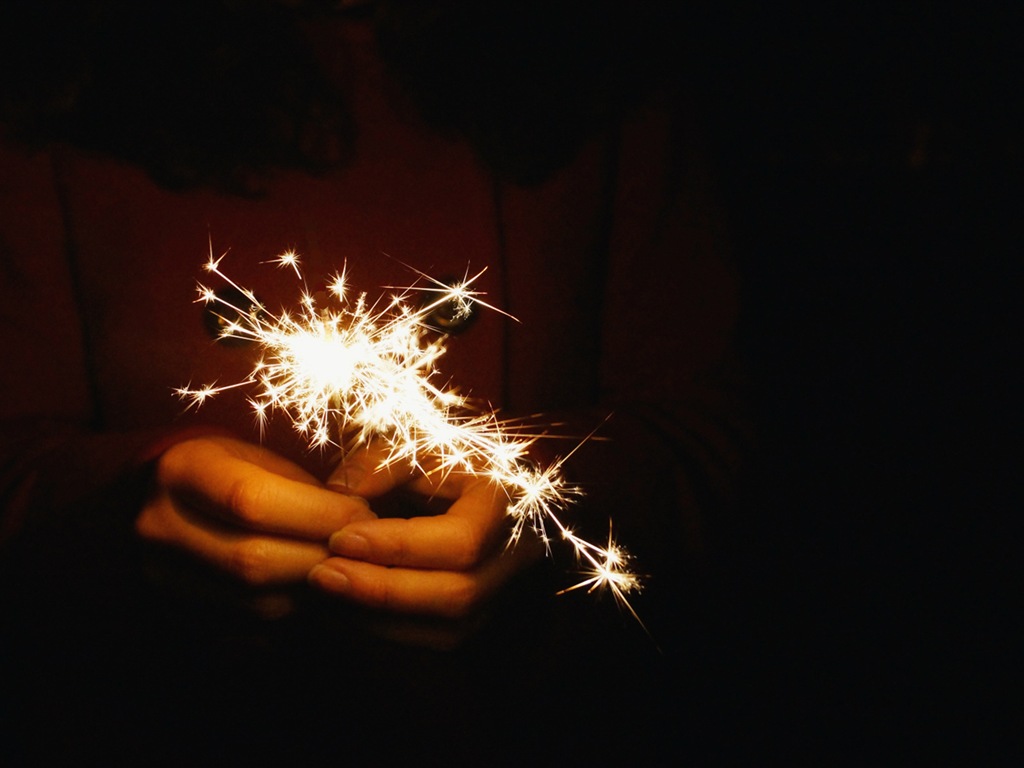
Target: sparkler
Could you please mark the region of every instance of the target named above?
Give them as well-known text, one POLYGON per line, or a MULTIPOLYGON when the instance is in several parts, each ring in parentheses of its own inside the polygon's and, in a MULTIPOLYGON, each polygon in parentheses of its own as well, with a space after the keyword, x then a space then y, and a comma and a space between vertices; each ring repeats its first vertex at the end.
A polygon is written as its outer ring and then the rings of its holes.
POLYGON ((565 590, 606 588, 637 618, 625 595, 640 588, 640 578, 627 568, 628 555, 609 536, 606 546, 595 545, 575 533, 560 517, 582 490, 567 483, 561 472, 566 456, 543 468, 527 460, 528 450, 540 435, 528 433, 525 422, 500 419, 496 411, 476 409, 454 389, 435 384, 445 339, 429 327, 430 314, 443 307, 468 316, 474 303, 495 311, 472 286, 483 271, 450 286, 419 272, 417 284, 370 304, 365 293, 350 297, 344 269, 327 285, 329 306, 308 291, 296 252, 287 251, 270 262, 293 271, 303 286, 299 310, 273 315, 252 291, 235 283, 219 266, 226 253, 215 259, 212 250, 204 269, 235 290, 233 300, 200 283, 198 301, 210 304, 221 323, 221 338, 255 342, 263 354, 246 379, 229 385, 179 388, 177 394, 197 406, 223 390, 254 387, 258 392, 249 398, 262 431, 272 411, 283 411, 313 448, 334 445, 345 450, 382 438, 388 450, 382 465, 404 461, 423 473, 465 472, 489 477, 505 490, 512 522, 508 545, 514 546, 528 526, 548 547, 555 534, 571 545, 585 580, 565 590), (429 297, 416 305, 409 298, 415 290, 429 297))

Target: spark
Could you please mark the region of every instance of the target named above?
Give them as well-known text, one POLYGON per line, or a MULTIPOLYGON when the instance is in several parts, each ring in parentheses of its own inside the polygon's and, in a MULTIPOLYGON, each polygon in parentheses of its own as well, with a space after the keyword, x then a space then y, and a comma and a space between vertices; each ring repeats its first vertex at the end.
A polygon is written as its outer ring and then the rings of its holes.
POLYGON ((629 556, 610 536, 602 547, 581 538, 561 518, 583 491, 565 480, 561 469, 567 456, 543 468, 528 460, 529 449, 543 435, 532 432, 524 420, 501 419, 495 410, 477 410, 456 389, 436 383, 445 339, 428 326, 429 315, 443 305, 468 314, 474 303, 501 312, 482 300, 483 293, 473 288, 483 270, 450 286, 416 270, 421 284, 395 289, 401 291, 370 304, 364 292, 350 297, 346 269, 333 275, 324 294, 314 295, 306 290, 298 253, 290 249, 268 263, 293 270, 303 286, 297 311, 274 314, 249 290, 235 283, 219 267, 226 254, 214 259, 212 251, 203 269, 236 290, 246 300, 237 304, 199 283, 197 301, 212 305, 222 322, 221 337, 255 342, 262 354, 245 380, 225 385, 184 386, 175 392, 195 408, 221 392, 236 388, 256 389, 249 398, 262 434, 272 412, 284 412, 312 449, 334 446, 346 450, 381 438, 388 449, 382 466, 401 461, 424 473, 466 473, 489 477, 507 493, 511 527, 508 546, 514 546, 528 528, 550 549, 552 539, 567 541, 583 567, 584 580, 568 589, 607 589, 639 620, 626 595, 642 588, 640 578, 628 569, 629 556), (418 304, 409 299, 414 292, 426 293, 430 298, 418 304))
POLYGON ((299 254, 293 249, 288 249, 280 254, 274 259, 269 262, 275 264, 281 268, 290 268, 295 272, 297 276, 301 281, 302 277, 299 254))

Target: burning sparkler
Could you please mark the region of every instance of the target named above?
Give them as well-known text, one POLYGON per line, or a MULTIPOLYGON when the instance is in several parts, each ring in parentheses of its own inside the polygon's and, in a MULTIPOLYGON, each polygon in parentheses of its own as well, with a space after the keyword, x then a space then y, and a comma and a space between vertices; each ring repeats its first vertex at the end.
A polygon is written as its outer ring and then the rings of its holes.
POLYGON ((495 411, 475 411, 457 391, 435 384, 438 358, 444 353, 444 338, 431 331, 428 318, 439 308, 453 308, 455 315, 470 312, 474 303, 493 310, 472 287, 483 271, 450 287, 420 272, 420 284, 371 304, 363 292, 350 299, 345 272, 337 273, 327 288, 336 301, 322 307, 305 286, 298 255, 290 250, 273 260, 278 266, 292 269, 304 287, 298 311, 272 314, 250 290, 235 283, 219 268, 224 255, 214 259, 212 250, 204 269, 227 284, 236 298, 229 298, 200 283, 198 301, 211 304, 221 324, 221 338, 255 342, 264 353, 246 379, 229 385, 179 388, 176 392, 196 405, 227 389, 254 387, 259 392, 249 400, 263 429, 271 411, 284 411, 313 448, 334 445, 345 449, 365 444, 372 438, 383 439, 389 451, 383 463, 406 462, 422 472, 466 472, 490 477, 506 491, 512 525, 509 546, 517 542, 528 525, 548 547, 554 534, 569 542, 582 566, 585 580, 566 590, 606 588, 636 617, 625 596, 640 587, 639 578, 625 567, 629 556, 609 538, 606 547, 592 544, 576 534, 559 516, 581 492, 562 478, 563 458, 542 469, 527 460, 527 451, 539 436, 527 433, 525 423, 500 419, 495 411), (412 291, 424 292, 431 299, 416 307, 408 300, 412 291))

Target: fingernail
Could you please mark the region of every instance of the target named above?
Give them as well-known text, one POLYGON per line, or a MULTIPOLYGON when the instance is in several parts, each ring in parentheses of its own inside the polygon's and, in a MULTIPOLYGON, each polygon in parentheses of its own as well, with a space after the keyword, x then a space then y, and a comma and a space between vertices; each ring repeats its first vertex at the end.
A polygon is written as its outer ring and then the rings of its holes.
POLYGON ((346 494, 352 495, 355 490, 359 488, 365 476, 365 472, 361 468, 355 467, 345 467, 339 469, 326 483, 328 487, 346 494))
POLYGON ((364 536, 343 530, 332 535, 329 541, 329 546, 332 552, 341 555, 358 559, 365 559, 370 553, 370 545, 368 540, 364 536))
POLYGON ((310 582, 319 587, 328 591, 343 593, 347 593, 350 586, 350 582, 347 576, 343 573, 339 571, 321 564, 312 567, 308 577, 310 582))

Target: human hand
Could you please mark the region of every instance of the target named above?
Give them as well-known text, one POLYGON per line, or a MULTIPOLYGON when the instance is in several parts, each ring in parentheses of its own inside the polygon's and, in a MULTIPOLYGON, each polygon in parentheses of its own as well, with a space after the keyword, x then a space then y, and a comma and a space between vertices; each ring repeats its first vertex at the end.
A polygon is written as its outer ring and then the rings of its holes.
POLYGON ((381 466, 387 448, 376 444, 351 455, 329 478, 326 485, 373 501, 397 489, 411 492, 425 501, 441 499, 452 502, 442 514, 404 518, 367 519, 349 522, 330 538, 329 546, 335 556, 313 566, 308 581, 322 591, 362 605, 397 613, 456 619, 469 617, 510 578, 540 556, 544 548, 531 533, 525 533, 514 546, 508 546, 507 492, 490 478, 468 473, 425 473, 408 465, 381 466))
POLYGON ((330 535, 353 521, 363 521, 374 518, 365 501, 328 491, 314 476, 269 450, 231 437, 214 436, 191 439, 174 445, 159 457, 156 467, 155 488, 136 520, 135 529, 140 538, 189 553, 251 587, 271 587, 303 582, 311 568, 330 554, 326 544, 330 535))

